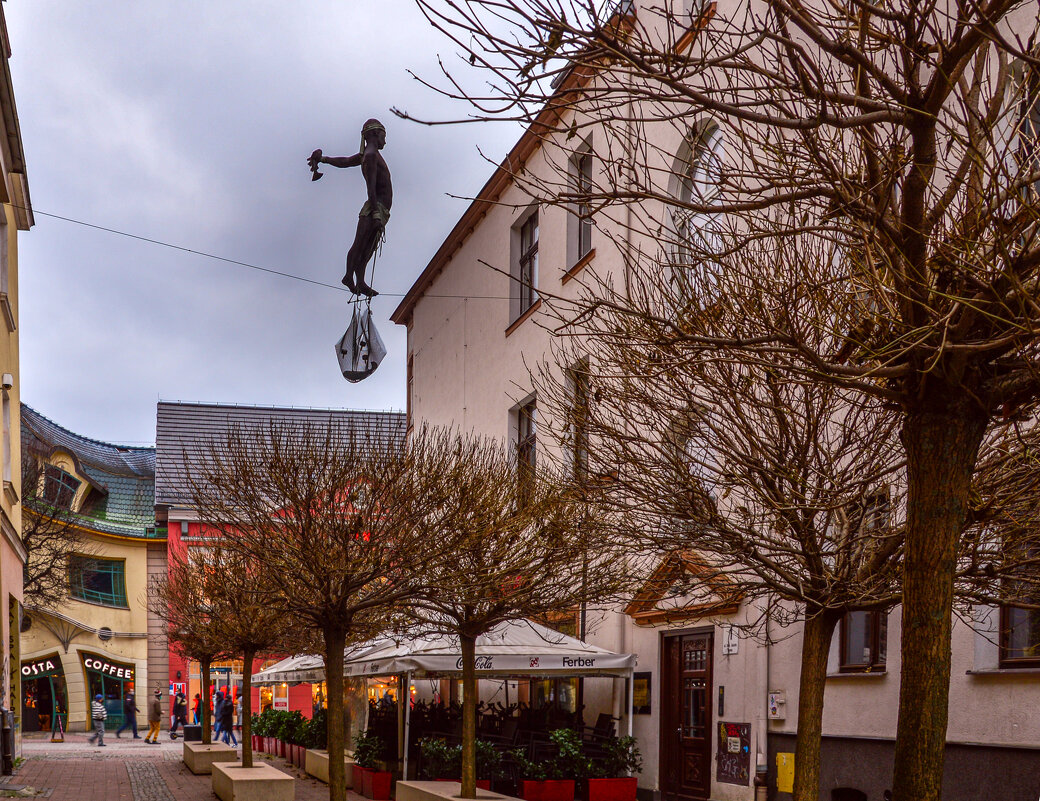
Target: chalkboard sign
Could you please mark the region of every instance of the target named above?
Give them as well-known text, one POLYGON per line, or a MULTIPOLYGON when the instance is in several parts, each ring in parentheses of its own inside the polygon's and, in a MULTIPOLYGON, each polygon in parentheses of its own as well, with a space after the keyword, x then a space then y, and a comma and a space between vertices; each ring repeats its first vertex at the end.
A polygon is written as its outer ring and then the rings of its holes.
POLYGON ((716 781, 747 786, 750 779, 750 747, 751 723, 738 723, 720 722, 717 740, 717 770, 716 781))

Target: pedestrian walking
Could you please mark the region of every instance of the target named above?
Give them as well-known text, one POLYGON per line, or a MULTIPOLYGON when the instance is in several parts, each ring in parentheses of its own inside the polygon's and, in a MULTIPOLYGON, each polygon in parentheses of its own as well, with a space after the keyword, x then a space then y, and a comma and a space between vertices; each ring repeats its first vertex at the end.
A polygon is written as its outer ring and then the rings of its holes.
POLYGON ((198 725, 202 723, 201 704, 201 694, 197 693, 194 697, 193 714, 193 721, 194 725, 198 725))
POLYGON ((218 740, 221 732, 221 720, 222 710, 224 703, 224 698, 223 691, 218 690, 214 695, 213 706, 213 737, 218 740))
POLYGON ((124 699, 123 704, 124 720, 122 726, 117 729, 115 734, 117 738, 120 738, 122 732, 128 729, 132 731, 133 739, 140 739, 137 726, 136 715, 140 710, 136 707, 136 700, 133 692, 129 691, 124 699))
POLYGON ((107 711, 103 702, 103 695, 99 693, 95 696, 91 706, 91 713, 94 731, 88 740, 93 744, 96 740, 98 747, 105 747, 104 736, 105 722, 107 718, 107 711))
POLYGON ((156 689, 153 696, 149 701, 148 706, 148 713, 149 731, 145 739, 145 743, 158 744, 158 737, 160 732, 162 716, 162 690, 156 689))
POLYGON ((173 721, 170 732, 171 739, 177 739, 177 728, 182 725, 187 726, 187 700, 182 692, 178 692, 174 698, 173 709, 173 721))
POLYGON ((221 737, 224 743, 237 747, 238 742, 234 732, 234 720, 235 706, 234 701, 230 698, 226 698, 221 707, 220 719, 221 729, 221 737))

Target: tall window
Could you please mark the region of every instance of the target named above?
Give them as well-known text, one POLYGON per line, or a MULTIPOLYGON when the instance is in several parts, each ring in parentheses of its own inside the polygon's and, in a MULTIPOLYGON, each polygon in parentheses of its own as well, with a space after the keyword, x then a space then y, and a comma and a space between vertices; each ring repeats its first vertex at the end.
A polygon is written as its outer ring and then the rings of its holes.
POLYGON ((538 215, 536 211, 520 226, 520 244, 518 268, 519 296, 519 310, 518 314, 522 314, 532 306, 537 298, 536 289, 538 270, 538 215))
POLYGON ((577 156, 574 163, 576 190, 576 195, 581 199, 577 205, 576 210, 577 217, 575 230, 576 248, 576 254, 575 263, 585 257, 591 250, 592 230, 591 207, 588 199, 591 195, 593 186, 592 181, 592 155, 588 150, 577 156))
POLYGON ((13 483, 12 460, 11 404, 9 392, 5 389, 1 389, 2 395, 2 411, 2 424, 3 428, 2 435, 3 460, 2 469, 2 479, 5 484, 13 483))
POLYGON ((710 207, 716 204, 721 193, 725 142, 722 128, 710 123, 698 133, 688 147, 688 152, 678 160, 676 174, 677 184, 676 199, 682 204, 675 207, 672 218, 675 239, 672 260, 679 273, 678 278, 688 280, 695 287, 702 284, 705 278, 705 266, 722 248, 720 213, 712 211, 710 207))
POLYGON ((43 495, 45 502, 55 507, 71 508, 74 497, 80 486, 81 482, 59 467, 49 464, 45 466, 43 495))
POLYGON ((128 607, 125 582, 125 563, 121 560, 113 560, 73 555, 69 561, 69 579, 70 593, 73 598, 90 603, 114 607, 128 607))
POLYGON ((409 355, 406 366, 406 427, 411 430, 413 418, 413 368, 413 356, 409 355))
POLYGON ((522 502, 528 499, 532 490, 536 470, 537 418, 536 400, 532 400, 519 407, 517 414, 517 440, 516 445, 519 494, 522 502))
POLYGON ((588 368, 587 364, 581 363, 571 370, 572 401, 569 425, 570 430, 573 476, 576 481, 581 482, 587 477, 589 460, 588 419, 590 398, 588 368))
POLYGON ((1000 620, 1001 647, 1000 652, 1000 665, 1007 668, 1022 667, 1040 667, 1040 610, 1026 609, 1010 606, 1002 606, 1000 620))

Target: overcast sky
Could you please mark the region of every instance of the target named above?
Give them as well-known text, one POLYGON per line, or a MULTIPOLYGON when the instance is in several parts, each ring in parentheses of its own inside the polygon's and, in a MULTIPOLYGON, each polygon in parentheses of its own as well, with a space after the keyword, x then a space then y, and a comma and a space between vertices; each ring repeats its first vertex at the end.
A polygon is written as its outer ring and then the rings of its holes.
POLYGON ((37 225, 18 239, 22 400, 74 432, 109 441, 153 444, 157 399, 380 409, 404 407, 404 332, 387 318, 407 290, 466 206, 445 194, 474 194, 492 172, 478 150, 499 159, 519 133, 505 124, 429 128, 393 118, 391 105, 431 116, 457 116, 466 110, 447 103, 406 73, 437 77, 437 54, 454 59, 454 47, 431 29, 410 0, 361 3, 341 0, 222 0, 211 2, 70 3, 66 0, 10 0, 4 4, 12 47, 11 66, 37 225), (338 285, 365 192, 361 171, 324 168, 325 179, 312 184, 304 159, 316 146, 333 156, 357 152, 361 123, 374 115, 389 129, 384 154, 394 177, 395 203, 376 277, 373 313, 390 355, 374 375, 356 386, 341 379, 332 347, 349 324, 348 293, 267 274, 48 217, 45 212, 338 285))

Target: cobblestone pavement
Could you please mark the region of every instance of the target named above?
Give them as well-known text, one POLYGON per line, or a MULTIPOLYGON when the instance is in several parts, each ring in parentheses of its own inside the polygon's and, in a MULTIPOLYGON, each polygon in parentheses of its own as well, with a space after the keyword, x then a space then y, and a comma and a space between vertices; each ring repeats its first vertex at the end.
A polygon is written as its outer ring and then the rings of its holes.
MULTIPOLYGON (((50 743, 47 739, 23 738, 23 755, 25 759, 13 776, 0 778, 0 791, 32 786, 37 792, 36 798, 50 798, 54 801, 217 801, 212 792, 210 775, 195 776, 182 764, 182 740, 171 742, 165 732, 159 746, 144 744, 143 740, 106 739, 106 748, 91 747, 84 734, 67 734, 65 743, 50 743)), ((295 801, 328 801, 328 786, 311 778, 282 759, 264 755, 254 755, 257 762, 265 761, 296 778, 295 801)), ((362 801, 362 797, 349 790, 347 801, 362 801)))

